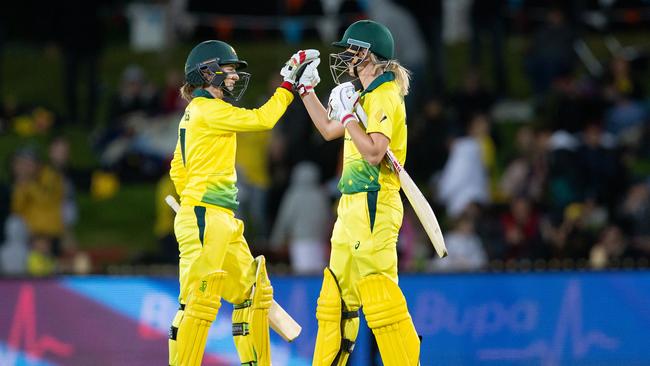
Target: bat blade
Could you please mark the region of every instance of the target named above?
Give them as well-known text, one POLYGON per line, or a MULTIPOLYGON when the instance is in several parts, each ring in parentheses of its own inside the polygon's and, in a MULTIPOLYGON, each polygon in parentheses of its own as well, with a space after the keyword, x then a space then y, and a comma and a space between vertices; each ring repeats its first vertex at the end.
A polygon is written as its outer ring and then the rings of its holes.
POLYGON ((270 308, 268 317, 271 328, 287 342, 291 342, 300 335, 302 328, 278 303, 274 300, 270 308))
POLYGON ((439 224, 435 215, 431 207, 426 199, 415 183, 405 170, 403 168, 399 170, 398 174, 400 181, 401 187, 420 221, 433 245, 436 252, 441 259, 447 256, 447 251, 439 224))
MULTIPOLYGON (((268 315, 270 327, 287 342, 290 342, 297 338, 301 332, 302 328, 274 299, 269 311, 269 315, 268 315)), ((165 201, 175 212, 179 212, 180 206, 174 197, 170 195, 165 197, 165 201)))

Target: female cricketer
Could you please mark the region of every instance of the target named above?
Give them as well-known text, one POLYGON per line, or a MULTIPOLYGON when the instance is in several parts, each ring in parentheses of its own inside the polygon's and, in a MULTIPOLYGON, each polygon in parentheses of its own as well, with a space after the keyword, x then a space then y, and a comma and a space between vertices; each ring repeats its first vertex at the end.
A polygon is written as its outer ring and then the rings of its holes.
POLYGON ((294 79, 301 66, 318 58, 318 51, 296 53, 281 71, 284 81, 269 100, 258 109, 238 108, 225 101, 225 97, 238 101, 246 89, 251 75, 241 71, 248 63, 239 59, 232 46, 220 41, 213 40, 200 43, 190 53, 185 64, 185 83, 179 92, 189 103, 179 124, 178 140, 171 165, 170 174, 181 201, 181 207, 175 219, 174 228, 180 251, 179 276, 180 284, 179 309, 173 321, 169 336, 169 364, 175 366, 199 366, 202 360, 208 331, 218 312, 222 298, 233 304, 232 330, 241 365, 270 365, 268 312, 273 299, 273 290, 267 276, 263 257, 253 258, 243 234, 244 228, 243 222, 235 218, 233 212, 238 207, 235 168, 236 132, 268 130, 275 125, 293 99, 294 79))
MULTIPOLYGON (((361 20, 349 26, 340 41, 332 45, 346 49, 340 53, 330 55, 330 69, 337 86, 330 95, 327 111, 313 92, 304 94, 302 100, 315 126, 326 140, 344 137, 343 173, 338 188, 342 194, 337 211, 338 216, 331 238, 331 253, 329 267, 324 270, 324 277, 316 312, 319 326, 312 365, 345 365, 354 345, 359 328, 358 311, 361 306, 368 324, 375 336, 385 366, 418 365, 420 342, 398 283, 396 245, 403 215, 399 179, 383 160, 388 147, 403 165, 406 155, 407 133, 404 98, 409 88, 409 72, 394 59, 394 42, 391 33, 385 26, 370 20, 361 20), (353 111, 356 103, 360 103, 367 115, 367 126, 360 125, 353 111), (350 82, 342 83, 345 79, 358 79, 364 87, 360 94, 350 82)), ((298 81, 310 90, 318 83, 317 69, 310 64, 298 81)))

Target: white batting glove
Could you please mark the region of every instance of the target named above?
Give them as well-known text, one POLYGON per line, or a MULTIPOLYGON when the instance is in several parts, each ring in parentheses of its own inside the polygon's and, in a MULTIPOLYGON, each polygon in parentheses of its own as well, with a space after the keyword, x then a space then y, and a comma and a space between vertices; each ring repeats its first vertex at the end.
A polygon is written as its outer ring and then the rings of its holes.
POLYGON ((328 118, 331 120, 339 120, 339 115, 342 108, 338 99, 336 98, 335 98, 334 94, 330 94, 328 101, 328 109, 327 107, 328 118))
POLYGON ((306 66, 304 71, 300 77, 296 86, 296 89, 301 96, 304 96, 314 91, 314 87, 320 82, 320 79, 317 68, 320 62, 320 59, 316 59, 310 63, 306 66))
POLYGON ((296 81, 296 77, 300 69, 305 65, 313 61, 318 60, 320 54, 318 50, 312 49, 305 50, 301 50, 297 52, 286 62, 284 67, 281 69, 280 73, 283 77, 285 82, 288 82, 294 85, 296 81))
POLYGON ((334 119, 340 121, 345 128, 349 122, 358 120, 354 114, 354 108, 359 99, 359 94, 352 83, 346 82, 335 87, 330 93, 329 104, 331 106, 330 119, 334 119))

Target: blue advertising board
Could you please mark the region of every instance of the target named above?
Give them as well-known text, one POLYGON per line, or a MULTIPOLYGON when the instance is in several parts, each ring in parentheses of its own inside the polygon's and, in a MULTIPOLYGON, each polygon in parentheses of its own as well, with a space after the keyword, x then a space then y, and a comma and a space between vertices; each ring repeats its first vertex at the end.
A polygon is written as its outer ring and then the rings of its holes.
MULTIPOLYGON (((399 279, 416 327, 422 338, 421 365, 650 365, 650 272, 631 271, 627 272, 585 272, 427 275, 402 275, 399 279)), ((166 364, 167 331, 177 307, 178 284, 175 278, 93 276, 89 277, 64 277, 46 280, 0 280, 0 365, 141 365, 166 364)), ((286 343, 271 331, 273 365, 310 366, 317 326, 314 315, 321 279, 317 277, 288 277, 274 276, 272 280, 277 301, 303 326, 303 333, 294 343, 286 343)), ((209 333, 204 365, 233 365, 238 363, 230 332, 231 307, 224 303, 209 333)), ((362 318, 361 332, 350 364, 358 366, 372 365, 378 354, 373 352, 372 337, 362 318)))

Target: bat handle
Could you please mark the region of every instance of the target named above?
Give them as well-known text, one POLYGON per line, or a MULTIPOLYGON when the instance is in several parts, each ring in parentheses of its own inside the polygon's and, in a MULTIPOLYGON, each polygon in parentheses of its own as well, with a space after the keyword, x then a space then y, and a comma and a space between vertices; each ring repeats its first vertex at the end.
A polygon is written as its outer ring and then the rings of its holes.
POLYGON ((386 152, 386 157, 393 168, 394 171, 399 174, 403 169, 403 168, 399 162, 399 160, 398 160, 390 149, 389 148, 386 152))
POLYGON ((179 204, 173 196, 169 195, 168 194, 165 198, 165 202, 177 213, 180 209, 180 205, 179 204))

